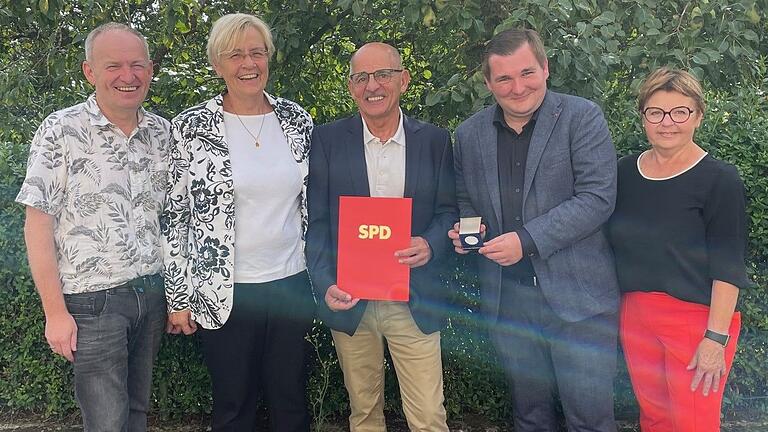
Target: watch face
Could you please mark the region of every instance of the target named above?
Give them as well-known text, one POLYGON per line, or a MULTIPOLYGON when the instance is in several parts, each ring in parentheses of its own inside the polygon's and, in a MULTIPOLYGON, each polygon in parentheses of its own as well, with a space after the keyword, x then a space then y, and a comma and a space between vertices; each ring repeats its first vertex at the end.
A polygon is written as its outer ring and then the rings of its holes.
POLYGON ((479 241, 478 237, 469 235, 471 236, 468 236, 464 237, 464 242, 471 246, 477 245, 479 241))

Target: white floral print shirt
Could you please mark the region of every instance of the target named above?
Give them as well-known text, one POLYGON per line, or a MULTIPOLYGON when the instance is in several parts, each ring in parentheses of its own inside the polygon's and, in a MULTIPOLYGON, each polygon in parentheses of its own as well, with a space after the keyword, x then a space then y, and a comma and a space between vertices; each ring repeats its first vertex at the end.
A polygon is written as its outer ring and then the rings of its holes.
POLYGON ((162 264, 159 218, 166 194, 169 136, 169 122, 140 108, 138 128, 128 137, 102 114, 93 94, 85 102, 53 113, 46 118, 38 129, 31 144, 26 178, 15 201, 55 216, 54 234, 60 275, 64 294, 98 291, 116 286, 138 277, 161 272, 162 264))

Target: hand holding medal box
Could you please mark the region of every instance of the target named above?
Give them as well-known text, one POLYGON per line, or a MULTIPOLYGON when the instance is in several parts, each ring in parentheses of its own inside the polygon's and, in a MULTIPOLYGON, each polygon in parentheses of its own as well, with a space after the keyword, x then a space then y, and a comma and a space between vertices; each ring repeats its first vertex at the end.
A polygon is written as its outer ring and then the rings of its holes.
POLYGON ((408 301, 410 269, 407 265, 399 263, 395 252, 409 247, 411 240, 411 209, 412 203, 410 198, 352 197, 342 196, 339 205, 337 284, 340 289, 348 293, 354 298, 373 300, 408 301))
POLYGON ((463 250, 475 250, 479 249, 483 246, 483 242, 481 232, 481 217, 466 217, 464 218, 460 218, 459 229, 459 235, 463 250))

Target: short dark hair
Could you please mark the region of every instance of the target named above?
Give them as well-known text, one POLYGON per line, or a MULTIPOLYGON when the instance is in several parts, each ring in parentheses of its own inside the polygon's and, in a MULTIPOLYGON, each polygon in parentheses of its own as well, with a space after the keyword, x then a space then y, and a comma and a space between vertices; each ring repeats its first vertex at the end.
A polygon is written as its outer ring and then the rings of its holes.
POLYGON ((486 45, 483 56, 482 63, 482 70, 486 79, 490 78, 489 56, 493 55, 510 55, 527 43, 530 47, 539 64, 543 67, 547 61, 545 48, 539 34, 533 29, 509 29, 494 35, 486 45))

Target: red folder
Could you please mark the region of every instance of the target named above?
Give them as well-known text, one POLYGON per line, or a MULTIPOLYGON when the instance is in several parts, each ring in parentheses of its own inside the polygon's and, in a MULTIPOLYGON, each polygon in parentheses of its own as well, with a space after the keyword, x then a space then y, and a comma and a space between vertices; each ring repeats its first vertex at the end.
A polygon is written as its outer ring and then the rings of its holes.
POLYGON ((395 251, 408 248, 410 244, 411 232, 411 198, 355 197, 341 196, 339 206, 338 261, 337 276, 337 286, 355 298, 375 300, 409 301, 409 269, 407 265, 398 263, 398 258, 394 256, 395 251))

